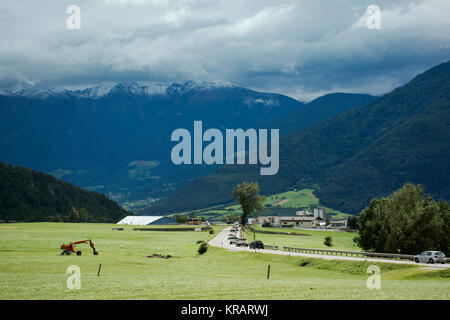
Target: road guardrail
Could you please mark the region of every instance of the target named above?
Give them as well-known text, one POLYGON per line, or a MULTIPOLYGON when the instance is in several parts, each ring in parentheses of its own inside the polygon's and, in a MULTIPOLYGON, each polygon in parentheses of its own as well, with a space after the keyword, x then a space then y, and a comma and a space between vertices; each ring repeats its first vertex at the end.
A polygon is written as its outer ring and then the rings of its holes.
POLYGON ((302 248, 282 246, 285 251, 300 252, 315 254, 334 255, 348 256, 377 257, 397 259, 414 260, 414 255, 399 254, 368 252, 347 251, 339 250, 322 249, 302 248))

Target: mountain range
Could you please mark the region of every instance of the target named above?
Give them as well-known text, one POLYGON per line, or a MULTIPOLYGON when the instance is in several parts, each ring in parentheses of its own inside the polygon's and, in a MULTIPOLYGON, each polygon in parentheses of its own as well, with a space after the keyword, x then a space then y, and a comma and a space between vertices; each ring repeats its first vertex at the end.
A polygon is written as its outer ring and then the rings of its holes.
POLYGON ((223 130, 227 128, 257 128, 262 123, 303 107, 303 103, 283 95, 258 92, 226 82, 200 82, 188 81, 183 83, 155 84, 122 83, 79 90, 56 89, 24 90, 16 92, 4 91, 0 97, 0 160, 10 164, 18 165, 49 173, 56 177, 85 188, 107 194, 118 201, 161 197, 198 176, 204 175, 214 170, 213 166, 202 165, 183 167, 172 165, 170 151, 174 144, 170 140, 171 132, 178 128, 192 129, 194 120, 203 120, 203 126, 223 130))
POLYGON ((0 95, 0 161, 49 173, 55 177, 84 188, 102 193, 120 202, 152 198, 155 203, 139 213, 163 214, 203 208, 232 201, 232 188, 243 181, 258 181, 263 194, 273 194, 293 189, 313 188, 322 205, 356 214, 374 197, 385 196, 410 181, 424 185, 426 191, 438 198, 450 199, 449 155, 450 145, 450 63, 446 62, 418 75, 408 83, 380 97, 363 94, 337 93, 328 94, 306 103, 279 94, 259 92, 226 82, 201 82, 189 81, 181 83, 157 84, 122 83, 76 90, 58 89, 3 91, 0 95), (194 120, 202 120, 204 128, 217 128, 223 131, 228 128, 279 128, 281 133, 280 144, 280 170, 275 176, 260 176, 258 165, 230 165, 218 166, 196 165, 173 165, 170 158, 170 151, 174 144, 170 140, 171 131, 180 128, 192 130, 194 120))
POLYGON ((387 195, 401 187, 406 181, 424 185, 426 191, 437 198, 450 200, 450 62, 445 62, 417 76, 408 83, 366 105, 353 108, 312 126, 295 129, 301 118, 290 115, 281 118, 281 123, 287 123, 289 133, 280 138, 280 169, 276 176, 260 176, 258 166, 240 165, 230 165, 221 167, 211 174, 193 180, 181 189, 155 204, 145 212, 170 212, 200 208, 232 201, 232 188, 243 181, 259 181, 262 194, 270 194, 298 188, 313 187, 323 205, 356 214, 368 204, 372 198, 387 195))

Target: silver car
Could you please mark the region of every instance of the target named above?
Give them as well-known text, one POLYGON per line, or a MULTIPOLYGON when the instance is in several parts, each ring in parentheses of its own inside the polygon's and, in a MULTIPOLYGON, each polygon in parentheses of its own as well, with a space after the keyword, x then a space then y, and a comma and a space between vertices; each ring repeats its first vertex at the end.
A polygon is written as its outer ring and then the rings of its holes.
POLYGON ((442 251, 425 251, 420 254, 414 257, 414 261, 417 263, 429 263, 433 264, 436 263, 440 263, 445 264, 446 262, 446 258, 442 251))

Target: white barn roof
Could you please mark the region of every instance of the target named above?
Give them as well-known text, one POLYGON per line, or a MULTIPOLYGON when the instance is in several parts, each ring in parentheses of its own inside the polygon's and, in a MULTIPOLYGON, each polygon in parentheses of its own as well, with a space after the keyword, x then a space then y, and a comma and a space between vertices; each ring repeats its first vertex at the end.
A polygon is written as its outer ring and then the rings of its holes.
POLYGON ((164 217, 162 216, 127 216, 118 222, 117 224, 136 225, 148 225, 164 217))

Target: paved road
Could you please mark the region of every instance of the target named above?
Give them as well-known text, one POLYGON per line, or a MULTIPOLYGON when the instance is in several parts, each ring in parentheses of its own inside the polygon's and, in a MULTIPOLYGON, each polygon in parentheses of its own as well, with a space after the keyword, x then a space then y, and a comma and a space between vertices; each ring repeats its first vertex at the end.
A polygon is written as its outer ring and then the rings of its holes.
MULTIPOLYGON (((312 254, 295 252, 291 252, 280 250, 261 249, 257 249, 256 252, 271 254, 285 255, 306 257, 313 258, 318 258, 330 260, 340 260, 363 261, 369 261, 387 263, 407 264, 411 264, 421 266, 432 269, 445 269, 450 267, 450 264, 438 264, 434 265, 421 263, 417 265, 414 261, 402 260, 394 260, 388 259, 370 258, 354 257, 331 255, 312 254)), ((229 251, 243 251, 254 252, 255 250, 248 247, 238 247, 234 245, 230 245, 228 240, 226 238, 231 228, 232 227, 228 227, 218 234, 216 237, 209 241, 209 244, 213 246, 223 248, 229 251)))

